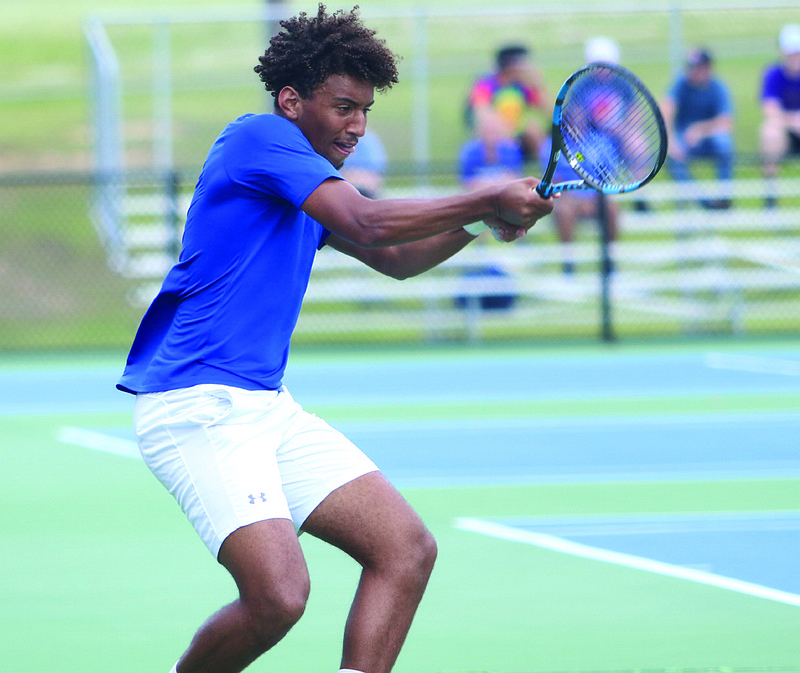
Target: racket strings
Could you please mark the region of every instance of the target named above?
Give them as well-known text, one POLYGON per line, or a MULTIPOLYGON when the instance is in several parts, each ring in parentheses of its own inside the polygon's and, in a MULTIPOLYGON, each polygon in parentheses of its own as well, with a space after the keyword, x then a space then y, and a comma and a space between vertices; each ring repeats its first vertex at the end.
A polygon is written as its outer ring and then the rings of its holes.
POLYGON ((640 183, 660 166, 662 142, 661 124, 651 97, 638 86, 616 70, 602 66, 588 69, 568 90, 562 108, 561 130, 566 158, 577 171, 599 185, 619 188, 640 183))

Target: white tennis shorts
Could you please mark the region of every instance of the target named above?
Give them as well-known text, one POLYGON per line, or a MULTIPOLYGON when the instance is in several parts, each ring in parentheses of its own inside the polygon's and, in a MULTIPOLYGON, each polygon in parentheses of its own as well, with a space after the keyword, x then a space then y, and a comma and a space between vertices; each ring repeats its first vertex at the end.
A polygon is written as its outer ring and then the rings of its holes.
POLYGON ((303 410, 284 387, 279 391, 250 391, 222 385, 203 384, 189 388, 137 395, 134 414, 134 427, 140 451, 147 466, 175 498, 215 559, 225 538, 238 528, 259 521, 278 518, 291 519, 298 531, 307 517, 329 494, 341 486, 377 468, 353 443, 318 417, 303 410))

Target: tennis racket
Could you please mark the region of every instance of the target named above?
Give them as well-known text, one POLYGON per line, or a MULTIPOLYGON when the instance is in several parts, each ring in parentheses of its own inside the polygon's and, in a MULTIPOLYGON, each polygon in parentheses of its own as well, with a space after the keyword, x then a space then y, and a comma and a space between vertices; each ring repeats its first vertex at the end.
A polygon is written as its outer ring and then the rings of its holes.
POLYGON ((552 127, 552 147, 547 167, 536 190, 544 199, 557 192, 581 189, 592 189, 608 194, 617 194, 638 189, 654 178, 664 163, 667 152, 667 134, 663 118, 653 97, 640 80, 625 68, 607 63, 594 63, 579 69, 566 80, 556 97, 552 127), (562 154, 581 179, 553 183, 559 158, 562 154))

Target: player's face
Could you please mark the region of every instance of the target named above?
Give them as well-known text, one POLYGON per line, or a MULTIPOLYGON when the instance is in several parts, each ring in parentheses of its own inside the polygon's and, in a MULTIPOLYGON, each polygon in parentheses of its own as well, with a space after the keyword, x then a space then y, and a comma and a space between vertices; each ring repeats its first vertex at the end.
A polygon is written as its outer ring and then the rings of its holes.
POLYGON ((310 142, 315 151, 327 159, 337 168, 341 167, 347 157, 353 152, 358 141, 365 133, 368 112, 374 101, 374 87, 367 82, 344 75, 332 75, 308 98, 301 101, 298 117, 295 122, 310 142))

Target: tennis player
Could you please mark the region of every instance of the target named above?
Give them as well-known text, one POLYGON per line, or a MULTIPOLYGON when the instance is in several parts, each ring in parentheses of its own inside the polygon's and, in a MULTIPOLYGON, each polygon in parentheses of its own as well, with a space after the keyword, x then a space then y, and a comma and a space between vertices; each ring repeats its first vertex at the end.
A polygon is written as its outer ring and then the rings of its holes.
POLYGON ((535 193, 536 179, 523 179, 460 196, 425 200, 370 200, 341 178, 337 171, 363 135, 374 92, 390 88, 397 80, 395 57, 353 11, 329 13, 321 4, 316 17, 303 14, 285 21, 254 69, 274 99, 274 113, 242 116, 225 128, 210 150, 189 209, 181 255, 143 319, 117 387, 136 396, 134 423, 139 447, 148 467, 176 499, 211 553, 233 575, 239 596, 202 625, 172 673, 239 672, 282 639, 303 613, 311 584, 297 535, 301 530, 338 547, 364 568, 345 628, 341 670, 374 673, 390 672, 402 646, 434 565, 437 544, 423 522, 372 462, 341 434, 296 403, 282 383, 290 342, 317 249, 326 244, 381 272, 400 279, 429 270, 474 240, 477 229, 490 225, 498 239, 516 240, 553 206, 535 193))

